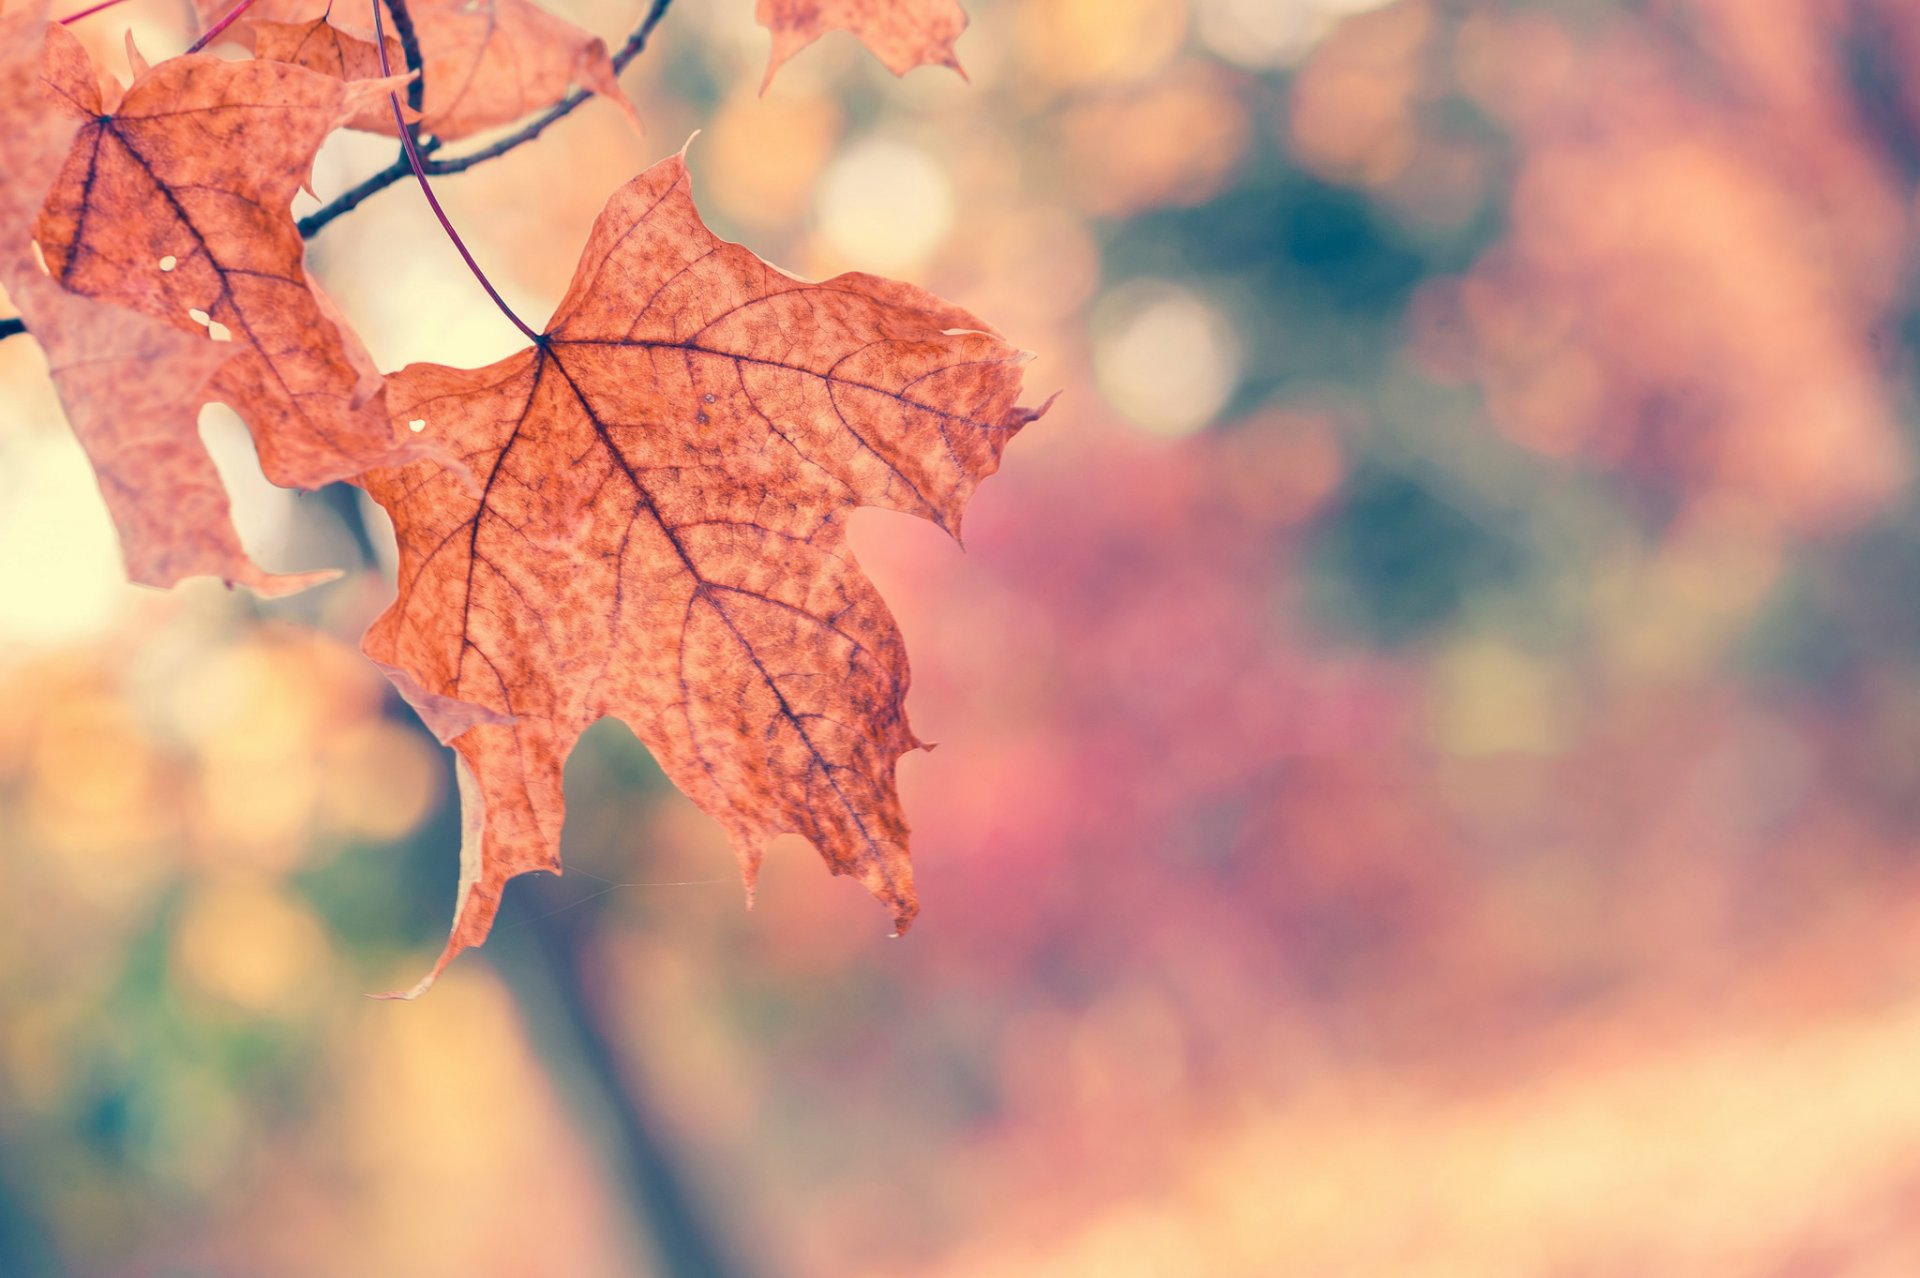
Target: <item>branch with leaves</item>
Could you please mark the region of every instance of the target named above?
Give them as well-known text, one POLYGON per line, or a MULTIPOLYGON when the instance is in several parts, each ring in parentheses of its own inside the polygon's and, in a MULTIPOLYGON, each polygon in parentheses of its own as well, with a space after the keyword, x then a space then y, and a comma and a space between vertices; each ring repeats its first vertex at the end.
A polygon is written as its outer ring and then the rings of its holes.
MULTIPOLYGON (((431 183, 524 146, 596 94, 631 112, 614 78, 644 50, 671 1, 655 0, 619 52, 524 0, 497 0, 478 16, 459 0, 375 0, 369 30, 299 12, 301 0, 246 0, 211 14, 196 49, 224 31, 251 39, 254 58, 230 62, 191 52, 150 66, 129 45, 133 82, 106 85, 80 42, 40 12, 0 19, 0 154, 15 178, 0 196, 0 276, 47 353, 58 393, 98 473, 133 579, 158 586, 205 573, 270 594, 308 588, 331 573, 268 574, 244 554, 195 421, 206 399, 225 401, 250 427, 266 477, 287 488, 356 483, 391 516, 399 549, 398 594, 363 644, 432 731, 456 751, 469 837, 453 934, 419 994, 458 952, 485 939, 509 878, 558 867, 565 756, 589 725, 610 714, 628 723, 682 790, 729 831, 750 892, 765 843, 793 831, 881 900, 902 932, 918 910, 894 762, 921 744, 906 722, 907 656, 890 614, 845 547, 846 519, 860 505, 903 510, 957 533, 964 504, 1038 410, 1019 406, 1025 356, 978 318, 913 286, 856 274, 808 284, 715 237, 699 218, 684 157, 665 159, 613 191, 583 248, 574 281, 550 320, 538 329, 507 306, 440 205, 431 183), (305 239, 409 173, 480 287, 529 344, 505 360, 475 371, 419 364, 385 375, 305 268, 305 239), (297 223, 288 209, 324 138, 343 126, 397 137, 397 159, 297 223), (524 120, 500 141, 451 158, 443 145, 524 120)), ((769 71, 827 28, 853 28, 895 70, 947 63, 965 18, 951 0, 902 0, 875 26, 873 0, 782 4, 769 71)))

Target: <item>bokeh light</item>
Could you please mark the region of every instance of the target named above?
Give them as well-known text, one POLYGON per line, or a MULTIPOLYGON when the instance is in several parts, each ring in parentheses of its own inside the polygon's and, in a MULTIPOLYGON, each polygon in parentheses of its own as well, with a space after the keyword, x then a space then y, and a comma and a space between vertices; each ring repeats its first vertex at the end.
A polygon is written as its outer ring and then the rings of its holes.
POLYGON ((0 642, 50 645, 101 635, 124 615, 125 577, 112 524, 100 499, 95 475, 76 442, 52 433, 56 424, 49 419, 42 429, 23 435, 18 421, 0 456, 5 462, 4 501, 0 501, 0 538, 11 551, 0 560, 0 642))
POLYGON ((1153 434, 1175 436, 1191 433, 1211 421, 1235 390, 1239 357, 1232 331, 1219 310, 1184 288, 1162 281, 1135 281, 1104 296, 1095 311, 1094 368, 1101 392, 1117 410, 1141 428, 1153 434))
POLYGON ((1230 62, 1255 69, 1277 68, 1298 62, 1346 16, 1382 7, 1391 0, 1193 0, 1195 26, 1200 39, 1209 51, 1230 62))
POLYGON ((876 271, 909 271, 920 265, 944 240, 952 227, 954 212, 952 184, 936 160, 920 148, 898 140, 878 137, 855 142, 842 151, 822 173, 814 205, 821 234, 839 255, 876 271))

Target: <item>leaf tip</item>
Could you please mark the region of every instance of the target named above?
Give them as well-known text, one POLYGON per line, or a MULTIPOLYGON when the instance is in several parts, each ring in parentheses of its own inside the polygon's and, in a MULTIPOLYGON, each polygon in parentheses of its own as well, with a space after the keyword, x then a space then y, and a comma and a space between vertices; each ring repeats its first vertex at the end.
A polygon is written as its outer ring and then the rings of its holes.
POLYGON ((450 943, 432 969, 412 986, 404 990, 366 994, 367 998, 378 1001, 396 1001, 411 1002, 417 1000, 434 986, 451 960, 460 951, 450 943))
POLYGON ((227 582, 229 589, 237 584, 246 586, 256 595, 264 599, 275 599, 288 596, 341 579, 345 575, 343 569, 332 568, 296 573, 274 573, 256 572, 227 582))
POLYGON ((136 47, 133 31, 130 27, 125 34, 125 50, 130 68, 136 80, 146 74, 150 68, 149 62, 136 47))
POLYGON ((777 72, 790 54, 792 50, 783 50, 782 44, 777 34, 770 52, 768 62, 759 89, 759 97, 764 99, 777 72))
POLYGON ((744 891, 745 907, 750 913, 754 908, 757 894, 757 877, 764 855, 764 842, 761 838, 750 835, 735 835, 734 850, 740 869, 744 891))

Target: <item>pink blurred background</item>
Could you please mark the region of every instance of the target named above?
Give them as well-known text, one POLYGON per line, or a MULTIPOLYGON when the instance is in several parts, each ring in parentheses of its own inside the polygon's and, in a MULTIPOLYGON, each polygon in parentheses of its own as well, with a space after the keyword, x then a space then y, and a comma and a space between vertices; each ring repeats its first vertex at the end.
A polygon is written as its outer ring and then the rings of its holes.
MULTIPOLYGON (((362 999, 416 978, 443 939, 456 873, 449 763, 354 648, 390 590, 382 567, 273 605, 202 582, 163 596, 121 584, 111 530, 29 340, 0 345, 0 1188, 0 1274, 168 1275, 1193 1276, 1907 1276, 1920 1258, 1920 530, 1913 486, 1920 11, 1902 0, 976 0, 960 53, 972 81, 925 69, 896 82, 846 37, 823 40, 757 96, 766 43, 747 0, 680 0, 626 80, 648 133, 591 104, 537 145, 438 185, 453 218, 517 310, 546 315, 606 194, 691 134, 695 194, 715 228, 804 275, 866 269, 926 284, 1032 349, 1031 398, 1065 392, 971 506, 965 551, 908 518, 863 513, 854 542, 909 639, 914 726, 941 748, 901 763, 926 911, 908 938, 796 839, 776 845, 749 915, 723 838, 616 724, 594 730, 570 763, 565 878, 515 884, 495 938, 416 1005, 362 999)), ((312 264, 386 366, 497 359, 521 339, 482 302, 412 188, 398 185, 313 241, 312 264)), ((271 568, 390 563, 377 510, 265 486, 236 421, 207 413, 250 546, 271 568)), ((183 15, 143 0, 76 26, 112 68, 128 25, 151 57, 185 47, 183 15)), ((322 154, 322 197, 387 162, 390 142, 350 136, 322 154)), ((614 41, 639 17, 623 0, 553 6, 614 41)))

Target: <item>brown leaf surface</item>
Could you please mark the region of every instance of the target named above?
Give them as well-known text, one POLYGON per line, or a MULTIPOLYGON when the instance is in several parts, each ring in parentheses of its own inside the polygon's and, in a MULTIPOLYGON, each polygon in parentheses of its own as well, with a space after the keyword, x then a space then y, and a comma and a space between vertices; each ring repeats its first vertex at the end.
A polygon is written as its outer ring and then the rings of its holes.
POLYGON ((266 476, 282 486, 312 488, 392 459, 397 441, 381 400, 380 380, 353 335, 322 306, 303 271, 304 246, 288 210, 323 138, 374 92, 276 62, 226 62, 207 54, 179 57, 142 70, 116 105, 104 93, 83 55, 48 61, 46 87, 80 123, 71 149, 34 231, 51 276, 73 293, 124 306, 231 348, 210 386, 250 424, 266 476))
MULTIPOLYGON (((421 48, 425 94, 420 124, 424 132, 450 141, 513 122, 562 100, 577 84, 609 99, 638 124, 631 104, 619 88, 605 42, 527 0, 411 0, 408 6, 421 48)), ((371 9, 363 0, 259 0, 241 22, 252 29, 256 57, 292 63, 347 80, 379 76, 371 9)), ((396 132, 391 113, 382 102, 354 116, 350 127, 392 135, 396 132)), ((231 0, 198 0, 201 17, 210 24, 226 11, 231 0)), ((389 65, 396 74, 405 68, 397 39, 388 34, 389 65)), ((396 29, 387 16, 386 31, 396 29)))
POLYGON ((138 583, 167 587, 188 576, 211 575, 270 594, 285 594, 331 577, 332 573, 269 575, 247 558, 231 522, 226 493, 198 434, 198 414, 208 382, 230 351, 132 312, 68 293, 40 269, 31 252, 30 228, 65 157, 78 123, 42 91, 42 61, 67 64, 69 77, 92 73, 84 51, 63 27, 46 25, 44 4, 0 20, 0 167, 9 175, 0 192, 0 279, 46 355, 64 409, 94 468, 117 530, 129 576, 138 583))
POLYGON ((967 26, 968 17, 956 0, 758 0, 756 18, 772 34, 772 48, 762 90, 787 59, 832 29, 850 31, 897 77, 920 65, 946 66, 964 75, 953 46, 967 26))
MULTIPOLYGON (((324 16, 302 23, 256 21, 251 24, 254 54, 259 59, 290 63, 342 81, 379 79, 382 75, 379 52, 373 42, 344 31, 324 16)), ((392 134, 396 132, 389 103, 380 101, 363 108, 346 123, 353 129, 392 134)), ((387 66, 396 72, 407 66, 401 43, 390 34, 386 38, 387 66)))
POLYGON ((614 195, 596 223, 570 289, 536 346, 478 371, 414 364, 389 380, 394 417, 450 444, 479 483, 426 463, 372 473, 363 482, 393 519, 400 547, 399 597, 370 630, 364 646, 458 753, 469 828, 455 928, 434 975, 459 951, 485 939, 507 879, 532 869, 559 871, 563 762, 580 732, 605 715, 628 723, 679 787, 729 830, 750 888, 765 842, 785 830, 805 835, 836 872, 855 876, 907 926, 917 909, 894 771, 897 756, 919 745, 906 723, 907 659, 891 616, 845 545, 845 517, 860 504, 914 513, 957 532, 963 505, 1034 411, 1017 407, 1023 356, 970 315, 914 287, 860 274, 803 283, 712 235, 699 219, 678 157, 654 166, 614 195))

